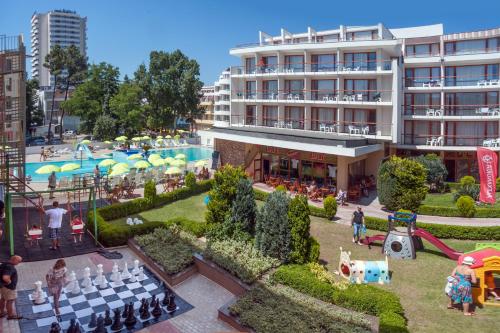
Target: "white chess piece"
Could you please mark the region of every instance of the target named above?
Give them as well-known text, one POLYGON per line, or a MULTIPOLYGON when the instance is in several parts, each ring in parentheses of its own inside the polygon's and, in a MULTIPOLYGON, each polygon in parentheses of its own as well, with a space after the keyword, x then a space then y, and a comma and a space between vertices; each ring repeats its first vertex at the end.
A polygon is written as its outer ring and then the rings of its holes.
POLYGON ((42 290, 42 283, 41 281, 37 281, 33 284, 35 285, 35 289, 31 295, 32 299, 35 304, 41 304, 45 303, 45 299, 44 294, 42 290))
POLYGON ((85 267, 84 270, 84 278, 82 282, 82 286, 84 287, 84 291, 87 292, 87 293, 92 291, 93 289, 92 280, 91 282, 90 275, 90 269, 89 267, 85 267))
POLYGON ((137 281, 136 275, 135 274, 131 274, 130 279, 129 277, 129 282, 133 283, 137 281))
POLYGON ((106 278, 103 274, 103 266, 102 264, 98 264, 97 267, 97 275, 95 279, 94 280, 94 285, 99 286, 99 288, 103 289, 107 288, 107 284, 108 282, 106 278))
POLYGON ((139 274, 139 260, 135 259, 137 260, 134 260, 134 269, 133 267, 132 274, 134 275, 139 274))
POLYGON ((73 294, 79 294, 80 292, 80 288, 78 280, 76 279, 76 275, 74 271, 73 270, 70 274, 69 278, 69 282, 66 288, 67 293, 68 292, 70 292, 73 294))
POLYGON ((142 281, 145 279, 143 267, 140 267, 138 276, 137 280, 142 281))
POLYGON ((128 269, 128 265, 126 261, 124 264, 123 272, 122 270, 121 277, 123 280, 128 279, 131 277, 131 274, 128 269))
POLYGON ((111 285, 114 287, 116 287, 123 286, 124 284, 122 280, 121 274, 118 271, 117 278, 113 283, 112 281, 111 285))
POLYGON ((112 269, 112 273, 110 279, 114 282, 118 280, 118 276, 121 274, 119 272, 117 263, 115 262, 112 269))

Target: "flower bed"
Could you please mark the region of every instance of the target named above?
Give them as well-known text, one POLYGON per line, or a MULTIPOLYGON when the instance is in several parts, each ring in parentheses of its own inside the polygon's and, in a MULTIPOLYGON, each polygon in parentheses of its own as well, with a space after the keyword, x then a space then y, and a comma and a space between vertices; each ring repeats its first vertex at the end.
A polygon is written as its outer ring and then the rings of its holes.
POLYGON ((240 323, 258 332, 269 333, 282 332, 366 332, 377 331, 372 329, 372 322, 367 316, 330 305, 296 291, 291 288, 280 285, 262 285, 251 290, 229 307, 230 314, 238 318, 240 323))
POLYGON ((239 278, 246 283, 252 283, 258 279, 262 274, 270 269, 279 265, 279 261, 273 258, 264 256, 256 249, 252 243, 233 240, 212 241, 207 247, 204 253, 204 257, 214 262, 239 278))
POLYGON ((333 285, 327 282, 319 280, 314 273, 307 266, 301 265, 286 265, 277 269, 273 276, 273 281, 280 283, 317 298, 326 302, 332 303, 342 307, 376 316, 380 318, 380 332, 408 332, 404 315, 404 311, 397 296, 393 293, 370 285, 350 285, 346 288, 337 288, 333 285))

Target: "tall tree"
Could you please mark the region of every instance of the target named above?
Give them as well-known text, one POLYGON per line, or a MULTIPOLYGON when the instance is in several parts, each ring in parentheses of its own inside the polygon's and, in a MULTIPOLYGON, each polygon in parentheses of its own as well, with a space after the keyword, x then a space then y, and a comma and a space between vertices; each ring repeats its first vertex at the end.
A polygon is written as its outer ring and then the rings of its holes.
MULTIPOLYGON (((64 82, 65 88, 65 96, 64 101, 67 101, 68 97, 68 93, 71 86, 75 86, 83 80, 86 74, 87 64, 87 59, 74 44, 64 49, 64 66, 65 74, 62 78, 64 82)), ((62 139, 63 131, 63 119, 65 114, 65 110, 63 107, 60 119, 60 136, 62 139)))
POLYGON ((52 48, 48 54, 46 55, 45 62, 42 66, 47 67, 54 79, 53 86, 51 109, 49 119, 48 136, 49 144, 52 139, 52 135, 51 131, 53 114, 55 102, 56 89, 58 88, 58 80, 64 68, 65 58, 65 51, 61 46, 56 44, 52 48))
POLYGON ((129 81, 128 83, 125 82, 121 84, 117 94, 112 97, 110 101, 110 110, 112 115, 117 121, 118 128, 123 131, 125 135, 129 137, 133 136, 141 131, 145 124, 145 118, 144 114, 147 107, 142 101, 143 95, 142 89, 135 83, 129 81))
POLYGON ((43 122, 43 114, 42 110, 38 107, 38 98, 37 91, 39 87, 38 81, 34 79, 31 79, 26 81, 26 129, 28 132, 32 125, 41 125, 43 122))

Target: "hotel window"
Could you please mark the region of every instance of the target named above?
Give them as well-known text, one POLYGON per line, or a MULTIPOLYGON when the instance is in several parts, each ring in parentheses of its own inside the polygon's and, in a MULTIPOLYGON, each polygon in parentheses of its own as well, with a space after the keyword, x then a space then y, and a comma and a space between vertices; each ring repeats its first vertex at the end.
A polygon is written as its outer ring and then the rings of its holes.
POLYGON ((440 121, 405 121, 404 144, 425 145, 428 139, 435 138, 440 136, 440 121))
POLYGON ((445 67, 445 86, 474 86, 490 80, 499 80, 499 64, 491 64, 489 65, 476 65, 472 66, 450 67, 445 67))
POLYGON ((348 79, 344 81, 344 95, 350 96, 354 95, 356 100, 369 101, 373 101, 377 94, 377 87, 375 79, 363 80, 365 79, 348 79))
POLYGON ((268 81, 263 81, 263 99, 278 99, 278 81, 276 80, 266 80, 268 81))
POLYGON ((373 71, 377 69, 376 56, 376 52, 369 52, 365 53, 344 53, 344 67, 353 70, 357 68, 360 70, 366 70, 373 71))
POLYGON ((291 55, 289 56, 285 56, 285 69, 287 70, 291 70, 295 72, 303 72, 304 70, 304 56, 300 55, 291 55))
POLYGON ((277 70, 278 66, 278 60, 277 56, 266 56, 262 57, 258 64, 258 66, 261 72, 274 72, 277 70))
POLYGON ((457 146, 482 146, 485 139, 498 139, 498 122, 463 122, 465 121, 455 122, 451 121, 446 123, 446 132, 445 139, 446 145, 457 146))
POLYGON ((351 132, 351 129, 359 130, 360 133, 367 134, 376 134, 376 110, 370 109, 344 109, 344 132, 349 133, 351 132))
POLYGON ((336 80, 330 79, 326 80, 312 80, 311 83, 312 90, 311 95, 312 100, 329 100, 333 99, 336 95, 336 80))
POLYGON ((426 115, 428 109, 440 109, 441 102, 441 98, 440 93, 421 93, 417 94, 405 94, 405 114, 410 115, 426 115))
POLYGON ((6 89, 8 91, 12 91, 12 79, 13 78, 9 77, 7 82, 6 89))
POLYGON ((474 92, 452 93, 445 93, 445 114, 455 116, 473 116, 479 114, 483 108, 487 109, 486 115, 488 114, 490 108, 498 108, 499 104, 499 94, 496 90, 492 92, 474 92))
POLYGON ((296 107, 288 106, 286 107, 285 108, 285 122, 290 123, 292 128, 295 129, 304 129, 304 107, 296 107))
POLYGON ((277 123, 278 119, 278 107, 276 106, 263 106, 263 126, 274 127, 275 123, 277 123))
POLYGON ((337 114, 337 109, 333 108, 312 108, 311 113, 311 129, 315 131, 319 131, 324 128, 334 126, 336 122, 337 114))
POLYGON ((255 73, 256 68, 256 64, 255 57, 250 57, 252 58, 246 58, 245 61, 245 73, 247 74, 251 74, 255 73))
POLYGON ((256 125, 256 106, 254 105, 247 105, 246 107, 245 120, 245 124, 248 125, 256 125))
POLYGON ((245 98, 248 99, 255 99, 256 97, 256 81, 247 81, 246 83, 245 98))
POLYGON ((348 41, 361 40, 374 40, 378 39, 378 33, 375 29, 370 31, 346 32, 346 38, 348 41))
POLYGON ((338 42, 339 40, 339 34, 331 34, 329 35, 317 36, 316 39, 317 42, 338 42))
POLYGON ((311 70, 314 72, 335 71, 337 70, 336 67, 336 55, 334 54, 320 54, 316 55, 312 55, 311 58, 311 70))
POLYGON ((405 53, 407 57, 418 57, 439 56, 440 54, 439 47, 439 43, 430 43, 432 44, 427 44, 407 45, 406 47, 406 51, 405 53))
POLYGON ((285 94, 287 99, 300 99, 300 100, 304 99, 304 80, 285 80, 285 94))
POLYGON ((440 67, 425 67, 423 68, 409 68, 405 70, 405 83, 406 87, 421 87, 425 84, 431 86, 437 86, 440 82, 440 67))
POLYGON ((470 54, 479 53, 499 52, 500 38, 495 36, 495 38, 483 39, 470 40, 458 41, 449 42, 445 43, 445 54, 450 55, 470 54))

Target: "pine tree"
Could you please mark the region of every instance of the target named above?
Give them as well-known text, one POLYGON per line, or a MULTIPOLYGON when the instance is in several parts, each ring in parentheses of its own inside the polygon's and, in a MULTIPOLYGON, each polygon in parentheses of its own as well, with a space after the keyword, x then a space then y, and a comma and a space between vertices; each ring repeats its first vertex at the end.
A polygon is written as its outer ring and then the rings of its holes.
POLYGON ((232 206, 231 215, 231 223, 235 224, 236 229, 244 231, 254 236, 255 230, 256 209, 255 196, 251 181, 247 179, 241 179, 238 184, 236 191, 236 196, 232 206))
POLYGON ((307 262, 308 253, 309 253, 310 222, 308 202, 306 197, 302 195, 299 195, 291 200, 288 212, 288 216, 291 232, 291 246, 290 261, 295 263, 302 264, 307 262))

